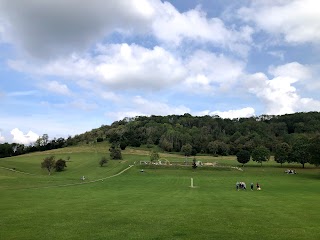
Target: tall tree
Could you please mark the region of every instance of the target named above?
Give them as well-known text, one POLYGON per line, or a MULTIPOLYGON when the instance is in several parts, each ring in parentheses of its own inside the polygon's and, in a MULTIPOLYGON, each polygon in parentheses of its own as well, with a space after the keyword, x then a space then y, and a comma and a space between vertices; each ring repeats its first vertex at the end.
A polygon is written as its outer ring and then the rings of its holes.
POLYGON ((288 143, 283 142, 285 143, 281 143, 276 146, 275 153, 274 157, 276 162, 281 164, 281 168, 282 166, 282 164, 289 161, 289 156, 291 149, 291 148, 288 143))
POLYGON ((309 147, 309 151, 311 155, 310 158, 310 163, 315 164, 313 165, 319 166, 320 164, 320 136, 318 133, 318 135, 312 138, 309 147))
POLYGON ((250 160, 251 155, 249 151, 245 150, 241 150, 236 154, 237 158, 237 161, 242 164, 243 167, 244 165, 244 164, 248 163, 250 160))
POLYGON ((310 148, 310 144, 309 140, 305 137, 304 136, 300 136, 300 137, 296 139, 292 147, 292 151, 290 152, 289 159, 290 162, 294 162, 302 164, 303 169, 304 168, 306 163, 309 163, 311 160, 310 148))
POLYGON ((110 154, 111 159, 117 160, 121 160, 122 158, 121 150, 118 146, 114 146, 114 145, 109 148, 110 154))
POLYGON ((270 152, 266 147, 262 146, 255 148, 252 153, 252 160, 257 162, 261 164, 262 167, 262 162, 268 161, 270 158, 270 152))
POLYGON ((187 157, 191 155, 192 153, 192 145, 190 144, 186 144, 181 147, 181 152, 187 157))
POLYGON ((50 156, 45 158, 44 157, 42 164, 41 162, 41 167, 46 169, 48 170, 48 174, 51 175, 51 171, 55 166, 55 158, 54 156, 50 156))

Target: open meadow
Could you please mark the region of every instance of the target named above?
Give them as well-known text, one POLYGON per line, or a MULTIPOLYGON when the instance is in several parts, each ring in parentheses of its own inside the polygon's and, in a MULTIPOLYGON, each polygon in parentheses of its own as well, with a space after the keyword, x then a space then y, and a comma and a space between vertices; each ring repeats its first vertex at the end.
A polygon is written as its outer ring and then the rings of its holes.
MULTIPOLYGON (((189 166, 140 166, 139 161, 149 161, 148 151, 127 149, 123 153, 123 161, 111 160, 101 168, 98 163, 101 156, 108 156, 108 147, 102 143, 91 146, 73 147, 0 159, 0 239, 8 240, 15 239, 69 239, 222 239, 320 239, 320 170, 310 165, 303 169, 297 164, 281 166, 273 161, 260 165, 251 161, 241 170, 232 167, 239 167, 235 157, 221 157, 199 156, 197 160, 216 163, 216 167, 199 167, 194 170, 189 166), (51 176, 39 166, 43 158, 50 155, 65 158, 70 157, 65 172, 53 172, 51 176), (236 191, 235 184, 239 180, 247 183, 247 190, 236 191), (261 184, 262 191, 250 190, 250 182, 261 184), (297 175, 284 174, 287 168, 296 169, 297 175), (195 188, 190 187, 190 178, 194 178, 195 188), (87 178, 83 181, 79 179, 83 176, 87 178)), ((185 161, 181 155, 159 153, 161 157, 171 161, 185 161)))

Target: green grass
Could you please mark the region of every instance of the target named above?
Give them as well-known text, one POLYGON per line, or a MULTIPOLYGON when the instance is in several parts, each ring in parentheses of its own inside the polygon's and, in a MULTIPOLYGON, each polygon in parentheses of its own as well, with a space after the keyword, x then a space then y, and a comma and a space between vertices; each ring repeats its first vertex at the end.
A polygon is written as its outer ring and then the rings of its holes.
MULTIPOLYGON (((0 159, 0 166, 12 168, 34 174, 30 175, 19 173, 0 168, 0 239, 163 239, 320 239, 319 224, 320 202, 320 170, 310 166, 306 169, 301 169, 299 165, 289 165, 297 170, 298 175, 289 175, 282 173, 288 166, 281 168, 273 161, 263 164, 262 168, 257 164, 251 162, 240 171, 229 168, 200 168, 193 170, 188 167, 178 167, 134 166, 119 176, 92 183, 59 187, 58 185, 81 183, 80 178, 83 174, 87 177, 86 181, 94 180, 114 175, 135 162, 148 159, 147 153, 139 150, 125 150, 123 161, 111 161, 104 167, 99 167, 98 162, 100 157, 107 154, 103 144, 89 147, 77 147, 27 155, 12 158, 0 159), (54 154, 57 158, 70 156, 66 171, 48 176, 46 171, 40 169, 41 159, 48 154, 54 154), (235 181, 260 183, 263 191, 235 191, 235 181), (195 188, 189 188, 191 176, 194 180, 195 188), (144 173, 139 172, 141 168, 145 169, 144 173)), ((217 158, 202 156, 196 159, 203 161, 212 161, 225 166, 239 166, 234 157, 217 158)), ((177 155, 164 155, 170 161, 183 161, 184 157, 177 155)))

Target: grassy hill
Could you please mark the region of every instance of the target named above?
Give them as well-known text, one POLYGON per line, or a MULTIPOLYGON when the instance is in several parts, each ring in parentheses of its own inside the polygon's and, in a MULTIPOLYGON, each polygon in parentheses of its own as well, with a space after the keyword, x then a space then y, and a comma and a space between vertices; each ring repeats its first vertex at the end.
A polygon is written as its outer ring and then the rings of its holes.
MULTIPOLYGON (((101 156, 108 156, 108 145, 104 143, 90 145, 78 146, 25 155, 9 158, 0 159, 0 227, 0 239, 210 239, 320 239, 319 227, 320 170, 309 165, 304 170, 298 165, 286 165, 282 168, 272 160, 261 167, 258 163, 251 162, 240 171, 232 167, 238 167, 235 157, 220 157, 200 156, 196 159, 205 162, 215 162, 217 167, 198 167, 195 171, 191 167, 171 166, 139 166, 137 162, 149 160, 148 150, 128 148, 123 153, 123 161, 110 161, 102 168, 98 163, 101 156), (65 171, 49 175, 39 166, 43 158, 49 155, 65 158, 70 157, 65 171), (235 190, 235 184, 238 181, 260 183, 263 191, 235 190), (285 168, 294 168, 299 174, 289 175, 284 173, 285 168), (190 188, 190 178, 194 179, 195 188, 190 188), (86 177, 85 181, 79 180, 82 175, 86 177), (127 168, 135 163, 133 167, 127 168), (144 172, 139 171, 143 168, 144 172)), ((181 162, 185 160, 183 156, 172 154, 159 154, 170 162, 181 162)))

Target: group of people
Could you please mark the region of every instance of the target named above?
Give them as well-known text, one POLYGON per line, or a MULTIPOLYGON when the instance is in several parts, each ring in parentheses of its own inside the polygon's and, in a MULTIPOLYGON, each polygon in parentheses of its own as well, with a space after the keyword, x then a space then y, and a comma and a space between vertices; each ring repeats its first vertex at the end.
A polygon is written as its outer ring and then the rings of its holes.
MULTIPOLYGON (((240 189, 245 190, 246 190, 246 183, 244 182, 236 182, 236 190, 239 191, 240 189)), ((260 184, 258 183, 256 183, 256 188, 257 190, 261 190, 260 184)), ((250 183, 250 188, 253 192, 254 188, 254 184, 252 183, 250 183)))
POLYGON ((285 173, 290 174, 296 174, 296 171, 295 170, 287 169, 285 172, 285 173))

